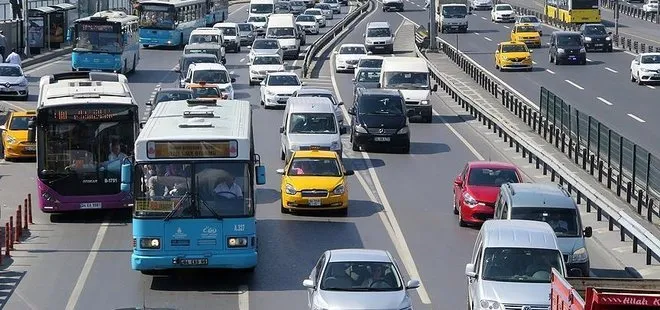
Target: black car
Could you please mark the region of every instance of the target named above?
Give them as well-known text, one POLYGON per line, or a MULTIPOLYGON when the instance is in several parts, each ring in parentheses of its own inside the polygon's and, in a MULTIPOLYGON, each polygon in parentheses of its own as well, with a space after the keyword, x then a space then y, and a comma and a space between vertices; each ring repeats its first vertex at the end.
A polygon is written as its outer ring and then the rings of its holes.
POLYGON ((185 85, 184 81, 187 74, 187 71, 190 65, 194 63, 218 63, 218 60, 216 56, 212 54, 185 54, 180 57, 178 65, 174 69, 175 72, 179 73, 179 87, 183 88, 185 85))
POLYGON ((613 48, 611 35, 612 33, 607 31, 604 25, 600 24, 583 24, 579 30, 582 35, 583 42, 586 50, 592 50, 599 51, 612 52, 613 48))
POLYGON ((151 116, 151 114, 158 104, 162 102, 173 101, 185 100, 193 98, 193 92, 189 89, 175 88, 167 88, 163 89, 159 89, 150 101, 146 102, 146 106, 152 106, 148 116, 151 116))
POLYGON ((565 63, 577 63, 581 65, 586 65, 586 50, 583 43, 581 32, 565 31, 556 31, 552 33, 549 44, 550 45, 549 52, 549 61, 558 65, 565 63))
POLYGON ((351 141, 353 151, 359 151, 363 148, 376 147, 383 147, 389 149, 399 149, 403 153, 409 153, 410 147, 410 134, 408 124, 408 117, 411 112, 407 112, 404 97, 400 91, 389 89, 367 89, 359 88, 356 93, 353 106, 348 111, 352 118, 351 127, 351 141))

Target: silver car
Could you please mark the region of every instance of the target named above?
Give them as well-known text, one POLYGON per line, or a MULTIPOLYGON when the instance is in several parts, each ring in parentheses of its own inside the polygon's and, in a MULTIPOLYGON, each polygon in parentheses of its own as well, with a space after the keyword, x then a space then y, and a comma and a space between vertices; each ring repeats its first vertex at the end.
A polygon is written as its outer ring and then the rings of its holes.
POLYGON ((293 97, 323 97, 327 98, 332 102, 334 107, 335 115, 340 126, 343 126, 344 120, 343 114, 340 106, 344 104, 343 102, 339 102, 335 96, 333 92, 327 89, 317 88, 310 88, 304 87, 298 91, 294 93, 293 97))
POLYGON ((280 46, 277 39, 266 38, 268 39, 256 39, 253 43, 251 47, 249 47, 251 50, 248 57, 251 63, 257 55, 272 55, 277 54, 283 57, 283 51, 280 46))
POLYGON ((244 46, 251 46, 256 38, 256 34, 254 30, 254 26, 250 23, 239 23, 238 26, 239 26, 240 44, 244 46))
POLYGON ((17 97, 23 100, 27 100, 29 95, 28 92, 28 83, 27 79, 19 65, 6 63, 0 63, 0 96, 5 97, 17 97))
POLYGON ((304 1, 296 0, 292 1, 290 1, 291 11, 294 15, 298 15, 301 14, 305 11, 307 7, 304 1))
POLYGON ((338 0, 321 0, 321 3, 326 4, 328 4, 332 9, 334 14, 340 14, 341 12, 341 5, 338 0))
POLYGON ((419 280, 411 280, 405 283, 397 265, 390 253, 383 250, 361 249, 337 249, 324 252, 313 269, 308 279, 303 281, 303 285, 308 290, 308 309, 412 309, 412 302, 407 290, 419 288, 420 284, 419 280))

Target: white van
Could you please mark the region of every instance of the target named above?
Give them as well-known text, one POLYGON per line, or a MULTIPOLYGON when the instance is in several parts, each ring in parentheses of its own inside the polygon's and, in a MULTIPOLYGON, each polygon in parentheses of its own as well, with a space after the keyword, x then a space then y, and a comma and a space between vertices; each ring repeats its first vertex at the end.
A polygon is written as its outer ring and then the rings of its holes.
POLYGON ((251 0, 249 6, 247 10, 249 12, 249 16, 263 16, 267 17, 274 13, 275 5, 275 0, 251 0))
POLYGON ((437 83, 431 89, 429 70, 426 63, 423 59, 415 57, 385 57, 382 64, 379 85, 380 88, 400 90, 404 96, 407 109, 413 112, 412 116, 420 116, 424 122, 430 123, 432 120, 432 107, 429 100, 431 93, 437 91, 437 83))
POLYGON ((217 23, 212 27, 222 32, 223 36, 223 41, 224 47, 232 50, 233 52, 238 53, 241 51, 240 36, 240 29, 237 23, 224 22, 222 23, 217 23))
POLYGON ((284 114, 282 125, 280 128, 281 140, 281 159, 288 161, 295 150, 309 150, 311 146, 318 146, 322 150, 331 150, 337 152, 341 159, 342 153, 341 134, 345 133, 345 129, 340 126, 336 118, 333 104, 328 98, 322 97, 289 97, 284 114))
POLYGON ((274 14, 269 17, 265 38, 270 38, 277 39, 283 51, 284 58, 297 59, 300 52, 300 40, 298 34, 298 28, 295 22, 295 17, 291 14, 274 14))

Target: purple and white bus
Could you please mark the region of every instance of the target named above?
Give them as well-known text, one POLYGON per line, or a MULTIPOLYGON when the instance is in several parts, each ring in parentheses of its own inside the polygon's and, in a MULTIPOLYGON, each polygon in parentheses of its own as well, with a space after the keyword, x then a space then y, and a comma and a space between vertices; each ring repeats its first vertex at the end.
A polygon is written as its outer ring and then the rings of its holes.
POLYGON ((131 164, 134 142, 139 130, 138 107, 129 87, 127 78, 123 74, 94 72, 69 72, 41 77, 36 122, 33 127, 36 131, 37 157, 37 179, 39 206, 44 213, 59 213, 84 209, 107 209, 130 208, 133 204, 131 193, 131 164))

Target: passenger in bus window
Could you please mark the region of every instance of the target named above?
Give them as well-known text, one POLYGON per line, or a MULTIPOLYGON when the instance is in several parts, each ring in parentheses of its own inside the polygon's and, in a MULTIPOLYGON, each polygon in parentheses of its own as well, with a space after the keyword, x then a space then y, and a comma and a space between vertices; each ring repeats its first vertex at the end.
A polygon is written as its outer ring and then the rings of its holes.
POLYGON ((113 139, 111 143, 111 151, 109 155, 108 156, 108 161, 122 160, 128 156, 122 152, 121 151, 121 147, 120 143, 117 139, 113 139))
POLYGON ((215 193, 219 196, 224 197, 228 199, 243 199, 243 193, 241 187, 235 183, 235 176, 228 176, 224 182, 220 182, 215 188, 215 193))

